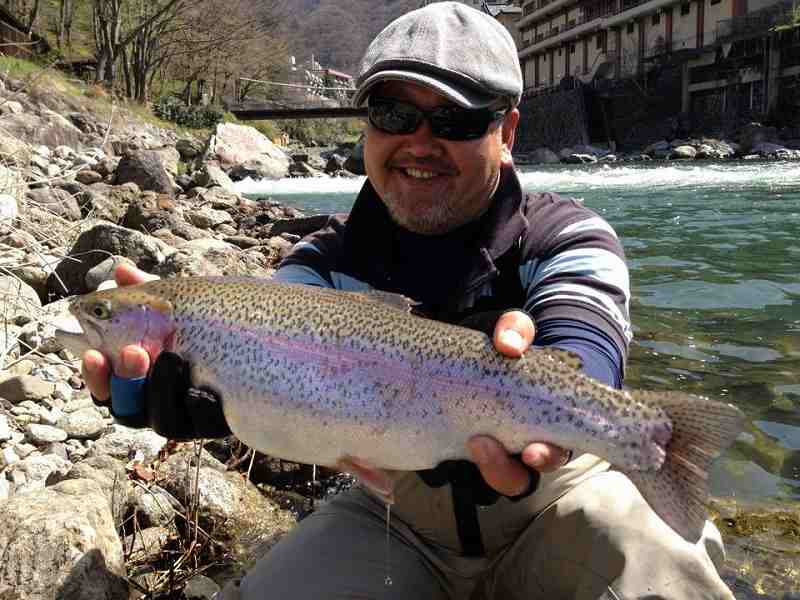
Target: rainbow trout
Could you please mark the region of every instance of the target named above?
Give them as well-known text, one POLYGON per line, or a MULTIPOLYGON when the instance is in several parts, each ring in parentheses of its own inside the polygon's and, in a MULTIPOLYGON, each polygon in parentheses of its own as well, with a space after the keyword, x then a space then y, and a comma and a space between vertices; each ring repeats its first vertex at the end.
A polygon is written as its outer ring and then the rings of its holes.
POLYGON ((484 333, 414 316, 404 297, 380 292, 354 293, 245 278, 194 277, 162 280, 89 294, 75 299, 70 309, 81 325, 82 333, 60 332, 66 345, 98 348, 117 364, 122 346, 139 343, 154 358, 162 350, 174 351, 192 364, 192 384, 218 392, 230 430, 243 442, 264 453, 292 461, 333 467, 347 460, 381 469, 426 470, 445 460, 467 458, 466 441, 475 434, 492 435, 511 452, 518 452, 535 440, 600 456, 627 475, 661 518, 689 541, 698 540, 706 518, 707 474, 711 461, 735 439, 743 425, 743 414, 731 405, 685 394, 615 390, 579 373, 579 360, 564 351, 534 349, 518 359, 501 356, 484 333))

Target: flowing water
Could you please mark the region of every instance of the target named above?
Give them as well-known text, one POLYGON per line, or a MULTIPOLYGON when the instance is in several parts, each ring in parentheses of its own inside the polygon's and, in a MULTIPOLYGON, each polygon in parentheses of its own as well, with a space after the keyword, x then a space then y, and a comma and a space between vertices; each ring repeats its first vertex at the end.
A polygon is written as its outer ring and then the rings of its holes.
MULTIPOLYGON (((764 505, 789 505, 796 512, 800 501, 800 163, 742 162, 738 163, 643 163, 620 166, 614 165, 521 167, 521 180, 526 189, 557 192, 578 198, 609 221, 621 238, 631 268, 632 288, 631 314, 635 333, 626 374, 626 385, 657 390, 678 389, 726 400, 742 408, 750 418, 745 433, 716 465, 710 477, 713 495, 764 505)), ((265 196, 313 214, 348 211, 364 178, 352 179, 296 179, 267 183, 242 182, 239 189, 249 196, 265 196)), ((800 583, 800 566, 786 577, 800 583)), ((800 530, 794 530, 794 544, 800 545, 800 530)))

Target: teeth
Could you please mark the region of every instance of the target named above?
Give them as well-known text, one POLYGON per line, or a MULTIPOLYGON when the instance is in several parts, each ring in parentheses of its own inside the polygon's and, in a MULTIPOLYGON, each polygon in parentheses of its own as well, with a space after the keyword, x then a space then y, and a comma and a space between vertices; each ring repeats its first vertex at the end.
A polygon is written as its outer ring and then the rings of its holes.
POLYGON ((406 174, 412 177, 416 178, 425 179, 429 179, 434 177, 435 173, 414 168, 406 168, 405 170, 406 174))

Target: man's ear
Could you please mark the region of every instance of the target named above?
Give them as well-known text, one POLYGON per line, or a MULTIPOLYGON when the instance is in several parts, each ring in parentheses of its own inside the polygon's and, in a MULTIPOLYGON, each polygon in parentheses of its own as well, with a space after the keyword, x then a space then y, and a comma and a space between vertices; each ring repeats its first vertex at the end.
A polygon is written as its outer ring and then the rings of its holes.
POLYGON ((515 139, 515 133, 520 117, 520 113, 518 109, 514 108, 505 115, 502 126, 502 142, 503 146, 501 151, 503 164, 509 165, 513 162, 512 151, 515 139))

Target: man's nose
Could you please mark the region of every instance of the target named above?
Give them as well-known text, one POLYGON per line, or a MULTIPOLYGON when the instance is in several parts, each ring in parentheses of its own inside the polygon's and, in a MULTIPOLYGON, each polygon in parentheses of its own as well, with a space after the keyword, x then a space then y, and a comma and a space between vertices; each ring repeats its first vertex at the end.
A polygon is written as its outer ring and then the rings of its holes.
POLYGON ((433 133, 430 124, 425 117, 415 131, 407 135, 406 145, 406 149, 413 154, 418 156, 439 155, 444 152, 439 139, 433 133))

